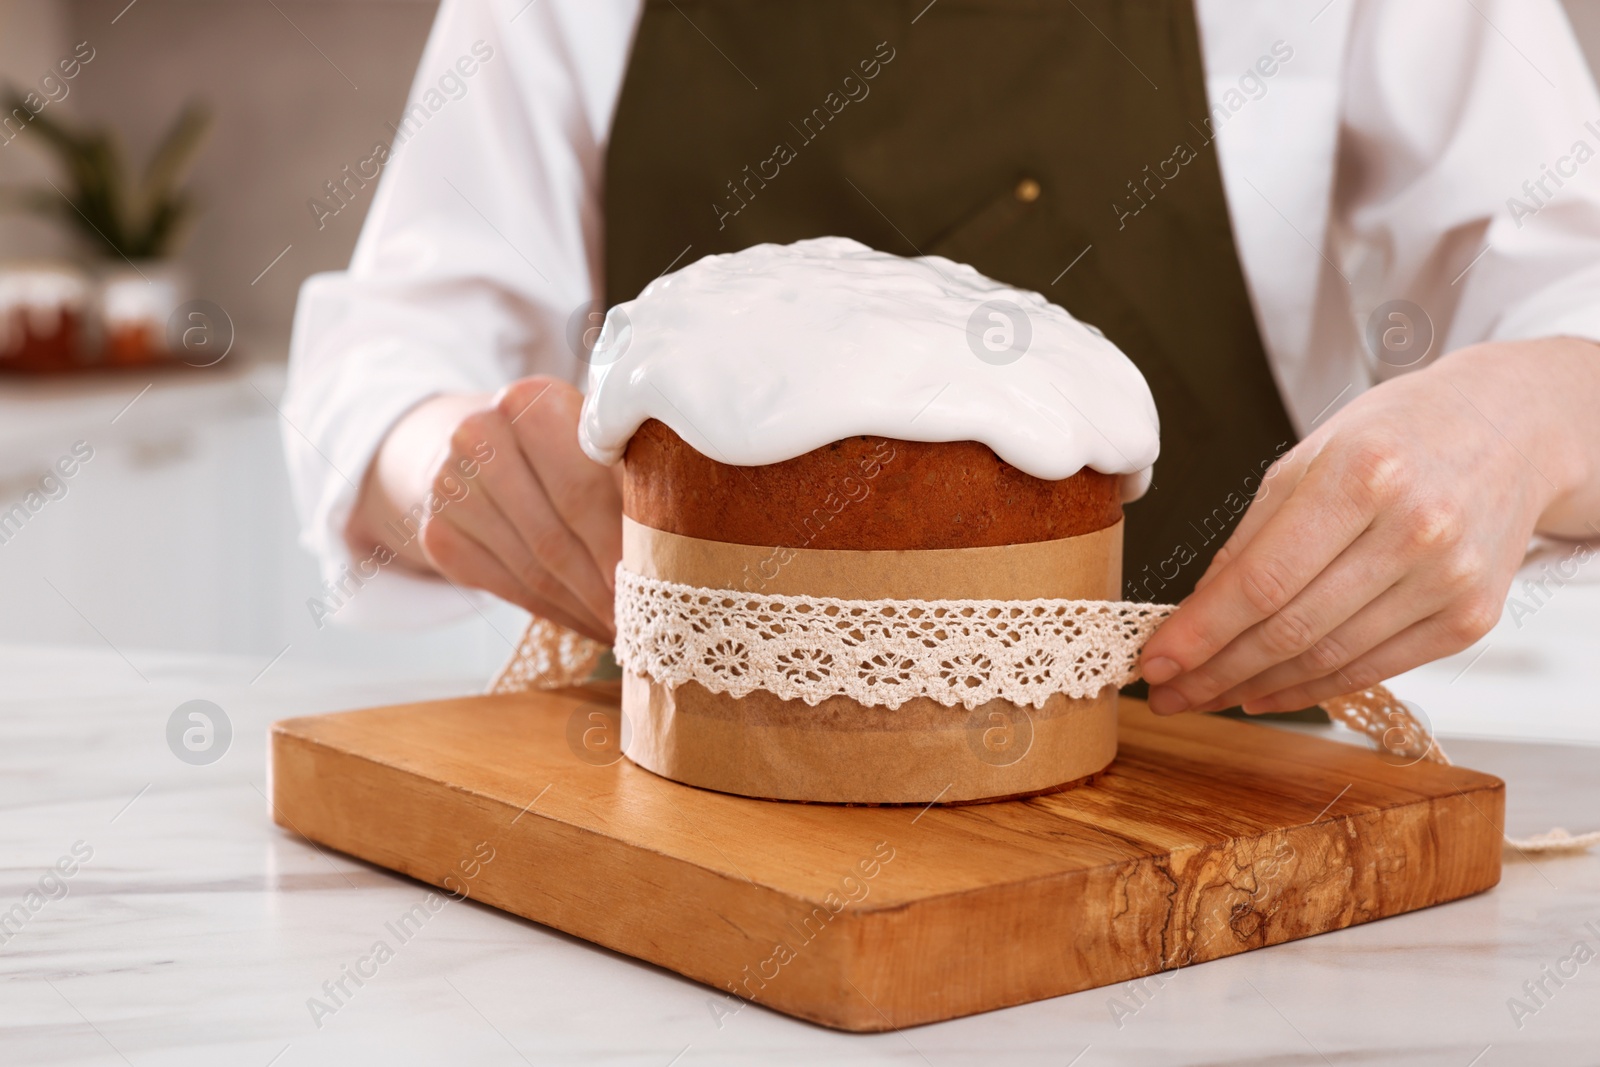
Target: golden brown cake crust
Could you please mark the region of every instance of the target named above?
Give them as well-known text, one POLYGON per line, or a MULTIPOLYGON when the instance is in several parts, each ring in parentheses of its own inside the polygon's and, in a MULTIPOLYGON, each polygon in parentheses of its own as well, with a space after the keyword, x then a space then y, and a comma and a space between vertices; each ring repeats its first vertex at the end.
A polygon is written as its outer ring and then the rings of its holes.
POLYGON ((1040 480, 1002 461, 990 448, 977 442, 925 443, 866 437, 844 439, 787 461, 756 467, 729 466, 698 453, 662 422, 651 419, 635 433, 625 454, 624 511, 632 520, 653 528, 705 540, 796 548, 865 550, 981 547, 1051 540, 1088 533, 1113 525, 1121 518, 1120 477, 1087 470, 1060 481, 1040 480))

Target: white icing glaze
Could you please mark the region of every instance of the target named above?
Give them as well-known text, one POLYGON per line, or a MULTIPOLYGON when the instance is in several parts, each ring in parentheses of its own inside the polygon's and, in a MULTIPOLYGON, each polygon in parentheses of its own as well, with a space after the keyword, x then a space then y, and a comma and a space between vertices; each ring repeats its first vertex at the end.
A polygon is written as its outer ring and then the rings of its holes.
POLYGON ((616 462, 636 429, 649 417, 665 423, 697 451, 728 464, 761 465, 789 459, 837 440, 862 434, 925 442, 977 440, 1009 463, 1042 479, 1064 479, 1085 467, 1127 476, 1127 497, 1144 492, 1160 443, 1154 400, 1140 372, 1114 344, 1039 294, 1006 286, 942 257, 902 258, 841 238, 818 238, 783 246, 765 243, 733 254, 711 255, 652 282, 636 299, 611 309, 594 350, 579 435, 584 452, 601 463, 616 462), (1003 314, 974 313, 996 299, 1022 309, 1024 328, 1003 314), (1013 352, 1026 328, 1032 336, 1020 357, 1013 352))

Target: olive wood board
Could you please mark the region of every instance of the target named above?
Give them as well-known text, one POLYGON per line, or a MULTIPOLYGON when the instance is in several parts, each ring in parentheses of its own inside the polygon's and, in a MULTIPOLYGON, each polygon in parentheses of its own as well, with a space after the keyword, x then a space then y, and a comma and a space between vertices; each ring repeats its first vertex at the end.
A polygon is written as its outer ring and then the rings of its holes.
POLYGON ((1486 890, 1499 881, 1504 790, 1501 780, 1464 768, 1431 764, 1395 765, 1366 748, 1213 716, 1155 717, 1140 701, 1122 700, 1117 761, 1088 785, 1032 799, 969 805, 854 807, 757 800, 696 789, 655 776, 616 754, 617 689, 610 686, 545 693, 469 697, 290 719, 272 727, 272 794, 276 822, 315 842, 667 968, 732 995, 841 1030, 879 1031, 943 1020, 1128 980, 1418 909, 1486 890))

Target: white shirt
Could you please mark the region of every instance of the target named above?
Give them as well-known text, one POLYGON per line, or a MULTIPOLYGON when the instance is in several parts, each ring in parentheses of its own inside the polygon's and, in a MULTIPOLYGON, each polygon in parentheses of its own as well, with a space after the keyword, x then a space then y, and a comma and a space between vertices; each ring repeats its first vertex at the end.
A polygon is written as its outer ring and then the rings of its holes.
MULTIPOLYGON (((1392 300, 1410 300, 1432 319, 1434 355, 1476 342, 1571 334, 1600 340, 1600 98, 1558 0, 1196 0, 1217 151, 1240 259, 1271 366, 1292 419, 1302 433, 1395 369, 1372 358, 1362 338, 1372 310, 1392 300)), ((295 320, 284 436, 306 543, 334 580, 352 563, 345 532, 363 474, 388 429, 415 404, 438 393, 489 391, 530 372, 580 380, 582 366, 567 342, 568 320, 602 285, 603 223, 600 194, 607 138, 641 7, 640 0, 444 0, 351 266, 306 281, 295 320)), ((337 614, 340 621, 439 622, 472 610, 453 588, 390 568, 337 614)), ((708 42, 706 62, 723 62, 708 42)))

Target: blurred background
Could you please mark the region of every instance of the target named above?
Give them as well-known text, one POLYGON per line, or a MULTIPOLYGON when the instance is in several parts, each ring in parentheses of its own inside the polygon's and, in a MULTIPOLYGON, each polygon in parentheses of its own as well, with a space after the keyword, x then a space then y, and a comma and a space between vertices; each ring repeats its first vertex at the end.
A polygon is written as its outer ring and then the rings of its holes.
POLYGON ((346 266, 376 186, 347 183, 342 202, 326 186, 390 141, 438 4, 423 0, 0 0, 0 88, 7 91, 0 152, 0 516, 37 493, 22 529, 0 517, 0 644, 111 645, 142 669, 141 650, 219 653, 241 657, 240 669, 325 664, 392 677, 415 675, 487 678, 509 654, 523 618, 510 608, 429 632, 379 633, 314 622, 306 602, 321 592, 315 566, 299 546, 281 450, 279 402, 297 290, 309 273, 346 266), (141 200, 193 205, 165 242, 151 239, 143 219, 125 220, 117 251, 98 236, 106 219, 77 217, 65 200, 86 205, 107 179, 141 200), (83 140, 102 130, 119 143, 123 175, 106 179, 103 152, 56 144, 45 122, 83 140), (163 144, 184 163, 165 189, 142 189, 147 164, 163 144), (93 454, 66 478, 56 466, 79 441, 93 454), (162 351, 170 320, 180 304, 177 356, 162 351), (35 97, 21 104, 38 113, 23 126, 10 91, 35 97), (340 210, 319 219, 307 204, 315 197, 340 210))
MULTIPOLYGON (((522 617, 513 609, 491 610, 427 633, 374 633, 315 623, 306 603, 321 592, 314 564, 299 547, 281 451, 278 403, 297 288, 308 274, 346 266, 376 186, 337 182, 392 137, 437 4, 420 0, 0 0, 0 86, 8 90, 0 156, 0 646, 110 646, 138 671, 172 652, 230 657, 242 673, 327 667, 384 677, 488 679, 520 632, 522 617), (136 219, 95 210, 119 190, 150 207, 136 219)), ((1469 653, 1423 670, 1400 692, 1424 702, 1438 727, 1459 733, 1600 739, 1600 720, 1579 708, 1549 709, 1531 724, 1523 695, 1531 673, 1572 686, 1590 677, 1600 623, 1600 585, 1565 588, 1532 616, 1508 620, 1469 653)), ((1600 64, 1600 0, 1567 0, 1591 64, 1600 64)))

